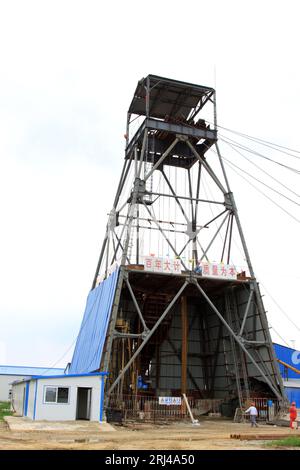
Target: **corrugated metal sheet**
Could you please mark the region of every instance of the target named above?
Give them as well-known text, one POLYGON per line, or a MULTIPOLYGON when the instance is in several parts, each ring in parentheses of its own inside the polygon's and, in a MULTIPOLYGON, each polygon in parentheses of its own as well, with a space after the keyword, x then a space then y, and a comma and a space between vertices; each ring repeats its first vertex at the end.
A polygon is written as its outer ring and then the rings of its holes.
POLYGON ((0 365, 0 375, 12 375, 23 376, 44 375, 51 376, 56 375, 63 374, 64 370, 65 369, 59 368, 34 367, 22 366, 12 366, 0 365))
MULTIPOLYGON (((276 357, 286 363, 299 370, 300 370, 300 351, 295 350, 291 348, 274 343, 274 346, 276 357)), ((281 364, 279 362, 279 366, 281 375, 284 379, 286 378, 299 379, 300 375, 288 368, 286 368, 281 364)))
POLYGON ((76 344, 72 360, 68 374, 78 374, 92 372, 99 368, 111 311, 119 272, 119 269, 115 271, 97 287, 91 291, 88 297, 85 311, 76 344))
POLYGON ((290 403, 294 401, 296 402, 296 407, 299 408, 300 408, 300 388, 285 387, 285 392, 290 403))

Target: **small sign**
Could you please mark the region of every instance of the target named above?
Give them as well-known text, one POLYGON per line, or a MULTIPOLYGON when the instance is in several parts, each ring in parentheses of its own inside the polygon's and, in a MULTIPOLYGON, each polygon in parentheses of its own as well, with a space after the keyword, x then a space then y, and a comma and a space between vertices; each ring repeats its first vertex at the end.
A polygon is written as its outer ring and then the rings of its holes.
POLYGON ((179 259, 164 258, 152 256, 149 256, 144 258, 144 270, 146 271, 166 273, 179 274, 181 273, 181 263, 179 259))
POLYGON ((169 406, 174 405, 180 406, 182 402, 181 397, 159 397, 159 405, 165 405, 169 406))
POLYGON ((202 276, 209 277, 214 277, 230 279, 237 279, 237 272, 235 266, 231 265, 227 265, 222 263, 216 263, 202 262, 201 264, 202 272, 202 276))

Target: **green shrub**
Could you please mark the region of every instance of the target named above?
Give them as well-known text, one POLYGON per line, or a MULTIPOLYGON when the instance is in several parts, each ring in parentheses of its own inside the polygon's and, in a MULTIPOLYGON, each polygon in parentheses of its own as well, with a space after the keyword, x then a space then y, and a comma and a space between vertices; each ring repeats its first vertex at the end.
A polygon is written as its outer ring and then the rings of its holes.
POLYGON ((283 439, 277 440, 275 440, 270 442, 266 444, 267 446, 278 447, 278 446, 283 447, 300 447, 300 436, 291 436, 283 439))
POLYGON ((10 409, 10 403, 8 402, 0 402, 0 421, 2 421, 5 415, 6 416, 12 415, 12 413, 10 409))

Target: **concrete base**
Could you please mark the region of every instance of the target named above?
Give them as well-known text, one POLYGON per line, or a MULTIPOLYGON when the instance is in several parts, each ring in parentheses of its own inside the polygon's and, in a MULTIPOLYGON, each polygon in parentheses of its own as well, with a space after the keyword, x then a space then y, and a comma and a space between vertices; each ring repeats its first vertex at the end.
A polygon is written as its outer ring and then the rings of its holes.
POLYGON ((24 417, 9 416, 5 416, 4 419, 8 426, 11 431, 23 432, 24 431, 59 431, 78 432, 82 431, 93 432, 111 432, 116 430, 110 424, 105 422, 101 423, 88 421, 32 421, 31 419, 24 417))

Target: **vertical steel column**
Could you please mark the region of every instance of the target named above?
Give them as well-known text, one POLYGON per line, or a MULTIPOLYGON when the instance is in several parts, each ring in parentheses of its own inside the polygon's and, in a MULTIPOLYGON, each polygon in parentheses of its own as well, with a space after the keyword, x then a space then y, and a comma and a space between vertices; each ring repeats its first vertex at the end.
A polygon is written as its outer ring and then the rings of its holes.
MULTIPOLYGON (((230 342, 234 368, 235 374, 236 384, 238 395, 239 403, 241 410, 243 407, 243 398, 240 379, 240 373, 239 366, 237 358, 235 341, 232 335, 230 335, 230 342)), ((227 318, 227 322, 231 329, 233 328, 232 319, 231 305, 228 293, 226 293, 225 296, 225 302, 227 318)))
POLYGON ((182 295, 181 300, 181 317, 182 333, 182 337, 181 360, 181 392, 182 394, 187 392, 187 365, 188 343, 188 319, 187 314, 188 316, 187 305, 187 297, 182 295))

